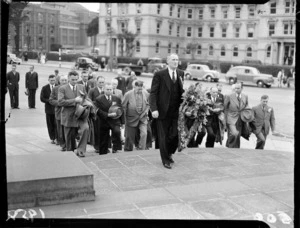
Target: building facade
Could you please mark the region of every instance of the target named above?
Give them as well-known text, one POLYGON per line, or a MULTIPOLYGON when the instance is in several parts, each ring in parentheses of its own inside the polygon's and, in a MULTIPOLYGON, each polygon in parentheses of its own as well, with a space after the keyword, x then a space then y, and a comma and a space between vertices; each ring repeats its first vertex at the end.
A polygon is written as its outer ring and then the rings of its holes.
POLYGON ((24 50, 37 50, 50 51, 51 44, 61 44, 66 49, 83 49, 91 46, 91 38, 87 37, 86 30, 91 20, 98 16, 98 13, 88 11, 88 10, 79 4, 69 3, 50 3, 34 4, 30 4, 23 10, 23 16, 26 16, 22 23, 21 30, 20 48, 24 50))
POLYGON ((254 60, 259 60, 265 64, 283 64, 287 56, 292 58, 292 64, 295 65, 295 0, 273 0, 262 5, 254 4, 149 4, 127 3, 100 3, 99 16, 99 27, 98 44, 101 54, 110 55, 110 47, 112 47, 112 55, 119 56, 123 52, 119 49, 124 47, 124 40, 118 39, 118 35, 127 30, 137 35, 134 42, 135 47, 133 56, 144 58, 158 56, 165 57, 172 52, 177 53, 181 59, 193 59, 227 61, 240 62, 245 59, 254 60))

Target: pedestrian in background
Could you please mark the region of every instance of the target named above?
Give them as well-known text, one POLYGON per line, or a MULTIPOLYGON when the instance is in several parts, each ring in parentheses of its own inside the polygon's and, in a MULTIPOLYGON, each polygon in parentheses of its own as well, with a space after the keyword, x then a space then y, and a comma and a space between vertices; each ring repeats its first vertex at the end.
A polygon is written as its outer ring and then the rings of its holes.
POLYGON ((16 71, 17 66, 15 65, 17 64, 12 64, 12 69, 11 71, 7 73, 6 77, 8 90, 9 90, 10 100, 11 108, 14 109, 19 109, 19 83, 20 77, 19 72, 16 71))
POLYGON ((30 109, 35 109, 35 99, 36 91, 38 88, 38 72, 37 74, 34 70, 34 66, 32 64, 30 67, 30 71, 26 73, 25 78, 25 87, 27 91, 28 97, 28 105, 30 109))
POLYGON ((89 77, 86 71, 82 71, 81 74, 81 80, 77 81, 77 84, 80 84, 84 86, 86 93, 88 93, 90 89, 94 87, 94 83, 92 81, 88 80, 89 77))
POLYGON ((131 71, 130 75, 127 79, 126 77, 126 92, 130 91, 133 87, 132 84, 133 81, 136 80, 137 80, 137 78, 134 71, 131 71))
POLYGON ((272 132, 275 133, 275 121, 274 110, 272 107, 268 106, 268 99, 269 101, 268 95, 263 95, 262 97, 261 95, 261 100, 259 105, 253 107, 252 109, 254 112, 254 116, 255 118, 253 122, 255 127, 254 131, 253 131, 257 138, 257 141, 255 149, 264 149, 265 144, 267 137, 269 133, 269 129, 271 128, 272 132))
POLYGON ((293 68, 290 68, 286 76, 286 82, 288 89, 290 86, 290 82, 293 77, 293 68))
POLYGON ((122 76, 122 71, 120 70, 116 73, 119 75, 115 78, 118 80, 118 84, 117 89, 121 90, 123 95, 125 94, 126 90, 126 81, 124 76, 122 76))
POLYGON ((278 87, 282 87, 282 82, 285 75, 284 74, 284 69, 281 69, 278 73, 277 75, 278 87))
POLYGON ((58 135, 56 126, 55 111, 55 107, 52 105, 51 104, 49 100, 51 94, 54 89, 55 85, 55 77, 54 75, 50 75, 48 78, 48 84, 42 87, 40 95, 40 98, 41 102, 45 103, 46 122, 47 124, 48 133, 52 144, 59 144, 58 139, 57 141, 58 135))
POLYGON ((54 71, 55 79, 55 85, 59 85, 60 83, 60 79, 59 70, 55 69, 54 71))

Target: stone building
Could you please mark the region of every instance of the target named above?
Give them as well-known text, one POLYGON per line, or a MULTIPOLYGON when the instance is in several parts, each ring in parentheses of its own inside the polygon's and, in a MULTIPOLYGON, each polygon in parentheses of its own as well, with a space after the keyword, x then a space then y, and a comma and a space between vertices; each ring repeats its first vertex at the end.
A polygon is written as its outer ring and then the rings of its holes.
POLYGON ((118 39, 118 35, 127 30, 136 34, 134 57, 151 57, 158 56, 165 57, 172 52, 178 53, 181 59, 190 59, 209 60, 241 62, 243 60, 259 60, 265 64, 283 64, 285 55, 294 58, 292 63, 294 66, 295 46, 295 0, 273 0, 262 5, 254 4, 150 4, 128 3, 100 3, 99 16, 99 26, 98 45, 101 53, 109 55, 112 46, 112 55, 119 56, 121 52, 120 48, 124 48, 124 40, 118 39))

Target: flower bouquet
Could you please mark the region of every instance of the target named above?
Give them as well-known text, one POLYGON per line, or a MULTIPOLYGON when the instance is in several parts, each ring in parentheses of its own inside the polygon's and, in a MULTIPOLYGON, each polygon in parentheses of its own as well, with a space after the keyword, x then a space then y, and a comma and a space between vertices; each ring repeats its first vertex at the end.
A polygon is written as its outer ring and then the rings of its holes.
POLYGON ((183 94, 183 101, 180 106, 179 110, 178 127, 178 133, 179 141, 178 150, 179 152, 186 148, 189 143, 194 136, 197 131, 201 131, 202 125, 207 123, 206 117, 208 113, 208 108, 207 104, 206 91, 202 89, 201 84, 197 85, 197 86, 192 84, 183 94), (188 119, 192 119, 194 124, 188 129, 187 122, 188 119))

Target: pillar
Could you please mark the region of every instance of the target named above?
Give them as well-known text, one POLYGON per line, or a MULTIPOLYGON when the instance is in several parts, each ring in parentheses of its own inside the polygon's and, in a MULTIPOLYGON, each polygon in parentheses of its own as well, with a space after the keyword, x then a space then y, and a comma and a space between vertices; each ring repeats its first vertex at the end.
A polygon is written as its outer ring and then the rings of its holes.
POLYGON ((279 64, 282 65, 283 65, 283 59, 284 55, 283 57, 284 53, 284 42, 280 42, 279 58, 279 64))

